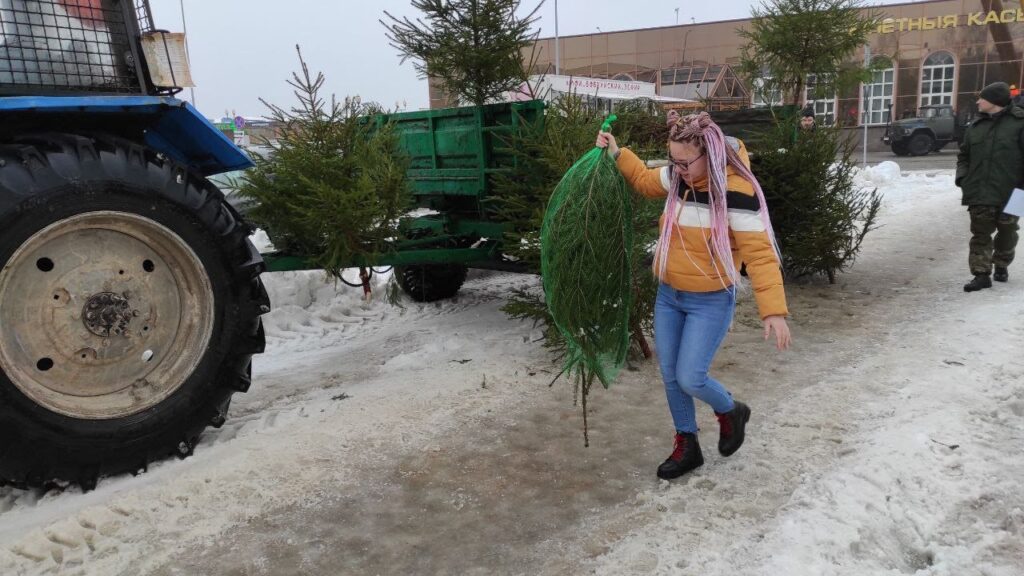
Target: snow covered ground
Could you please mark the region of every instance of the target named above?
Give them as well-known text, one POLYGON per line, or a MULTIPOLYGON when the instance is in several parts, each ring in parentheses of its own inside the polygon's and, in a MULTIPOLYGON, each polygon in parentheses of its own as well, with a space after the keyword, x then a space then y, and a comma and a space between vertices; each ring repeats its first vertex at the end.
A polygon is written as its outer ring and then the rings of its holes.
POLYGON ((761 340, 753 302, 741 302, 734 331, 716 360, 714 373, 755 410, 746 446, 727 460, 714 451, 717 427, 705 406, 700 411, 706 466, 674 483, 658 481, 653 470, 671 449, 671 425, 654 362, 638 364, 610 390, 592 394, 591 448, 582 448, 581 420, 566 382, 547 387, 557 370, 532 325, 508 320, 499 309, 510 289, 535 286, 535 279, 507 274, 475 274, 457 299, 437 305, 362 303, 360 291, 326 281, 317 272, 267 275, 275 310, 266 316, 268 351, 256 361, 252 392, 236 397, 228 425, 205 435, 193 458, 156 464, 145 475, 104 479, 93 493, 0 489, 0 575, 379 574, 818 574, 1021 575, 1024 562, 1024 272, 986 292, 965 295, 968 220, 949 171, 905 172, 888 162, 858 174, 858 182, 884 192, 883 227, 869 235, 858 263, 833 286, 819 282, 789 285, 796 349, 779 355, 761 340))

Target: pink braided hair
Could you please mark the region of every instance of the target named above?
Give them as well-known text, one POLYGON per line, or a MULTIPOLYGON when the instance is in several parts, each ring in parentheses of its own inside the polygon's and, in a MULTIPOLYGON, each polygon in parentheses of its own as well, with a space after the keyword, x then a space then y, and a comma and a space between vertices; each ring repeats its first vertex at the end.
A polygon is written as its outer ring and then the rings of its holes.
MULTIPOLYGON (((711 215, 711 237, 708 247, 715 270, 721 279, 723 275, 719 267, 719 259, 732 286, 741 287, 738 269, 733 259, 729 231, 726 167, 731 166, 744 179, 752 185, 760 205, 759 214, 764 224, 777 259, 781 263, 780 253, 767 210, 764 194, 756 178, 732 147, 726 143, 726 139, 720 128, 706 112, 680 117, 676 111, 669 111, 667 120, 670 128, 670 141, 692 143, 705 149, 708 160, 709 207, 711 215)), ((671 166, 670 188, 664 210, 665 217, 656 250, 654 262, 654 271, 658 278, 663 280, 667 268, 669 245, 677 224, 677 213, 680 201, 679 193, 681 174, 677 167, 671 166)))

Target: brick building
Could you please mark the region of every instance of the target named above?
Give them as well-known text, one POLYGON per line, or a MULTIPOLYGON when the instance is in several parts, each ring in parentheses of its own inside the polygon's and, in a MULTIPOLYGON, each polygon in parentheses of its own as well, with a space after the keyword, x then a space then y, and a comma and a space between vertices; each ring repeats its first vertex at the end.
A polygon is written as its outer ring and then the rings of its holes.
MULTIPOLYGON (((924 104, 949 103, 961 114, 973 108, 977 92, 988 83, 999 80, 1018 85, 1024 84, 1022 57, 1024 46, 1024 5, 1014 0, 932 0, 876 7, 886 17, 869 39, 872 57, 884 66, 865 89, 855 90, 829 98, 808 99, 823 121, 836 121, 845 126, 884 126, 891 113, 898 117, 924 104)), ((773 98, 735 78, 732 67, 738 64, 741 41, 735 30, 749 26, 747 19, 560 37, 560 74, 655 83, 659 96, 703 99, 710 91, 724 92, 736 103, 758 106, 773 98)), ((535 73, 555 73, 555 39, 538 39, 539 59, 535 73)), ((431 106, 444 106, 443 93, 432 85, 431 106)), ((863 62, 863 52, 853 56, 863 62)))

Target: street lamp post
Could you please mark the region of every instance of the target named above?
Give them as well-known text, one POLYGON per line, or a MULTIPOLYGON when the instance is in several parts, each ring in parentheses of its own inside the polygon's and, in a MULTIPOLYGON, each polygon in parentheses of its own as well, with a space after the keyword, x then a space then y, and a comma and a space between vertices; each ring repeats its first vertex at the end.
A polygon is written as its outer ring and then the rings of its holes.
MULTIPOLYGON (((864 103, 863 107, 865 113, 862 119, 863 129, 862 156, 862 166, 866 168, 867 162, 868 130, 868 125, 870 118, 870 88, 868 84, 863 84, 863 93, 862 100, 864 103)), ((865 68, 870 68, 871 50, 870 45, 865 44, 864 49, 864 64, 865 68)))
POLYGON ((555 0, 554 4, 555 8, 555 71, 556 75, 560 75, 560 47, 559 30, 558 7, 558 1, 555 0))

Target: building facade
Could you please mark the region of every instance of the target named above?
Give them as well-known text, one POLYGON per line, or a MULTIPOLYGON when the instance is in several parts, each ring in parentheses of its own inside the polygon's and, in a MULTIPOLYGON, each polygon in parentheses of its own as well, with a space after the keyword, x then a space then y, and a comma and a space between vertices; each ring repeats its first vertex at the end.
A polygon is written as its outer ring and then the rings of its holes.
MULTIPOLYGON (((875 7, 885 18, 869 39, 870 59, 882 66, 868 86, 828 98, 816 98, 809 87, 804 102, 812 105, 822 120, 849 126, 883 126, 893 114, 899 118, 927 104, 950 104, 961 114, 973 110, 977 92, 988 83, 1002 81, 1020 86, 1024 83, 1022 52, 1024 48, 1024 2, 1017 0, 935 0, 875 7)), ((726 91, 733 101, 753 106, 764 105, 773 98, 733 77, 731 67, 738 66, 741 40, 736 31, 750 25, 748 19, 561 37, 559 74, 654 83, 659 96, 687 98, 700 97, 711 91, 726 91)), ((537 40, 538 60, 534 73, 555 73, 555 39, 549 38, 537 40)), ((443 93, 431 87, 431 106, 443 106, 443 93)), ((861 51, 852 58, 862 63, 865 54, 861 51)))

